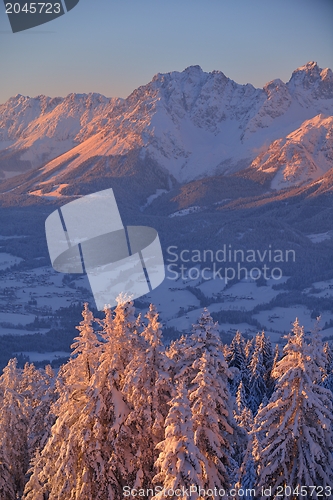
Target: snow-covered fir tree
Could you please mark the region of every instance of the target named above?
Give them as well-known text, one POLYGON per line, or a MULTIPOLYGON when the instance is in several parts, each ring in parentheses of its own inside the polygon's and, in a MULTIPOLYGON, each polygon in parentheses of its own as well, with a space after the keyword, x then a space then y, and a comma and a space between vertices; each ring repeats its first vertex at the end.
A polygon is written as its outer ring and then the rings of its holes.
POLYGON ((325 356, 325 365, 327 373, 330 373, 332 370, 333 372, 333 351, 329 343, 330 342, 325 342, 323 347, 323 351, 325 356))
POLYGON ((238 500, 246 499, 255 498, 255 488, 258 480, 257 471, 258 462, 260 458, 259 451, 259 446, 257 438, 254 434, 250 434, 247 449, 240 470, 238 483, 237 481, 236 486, 236 490, 242 493, 242 494, 238 496, 238 500))
POLYGON ((245 349, 246 361, 247 365, 249 365, 255 348, 255 338, 250 338, 252 339, 248 339, 245 345, 245 349))
POLYGON ((256 345, 258 344, 260 346, 263 356, 263 362, 265 369, 265 381, 266 379, 266 382, 270 375, 272 368, 274 360, 274 354, 271 341, 269 337, 266 335, 265 331, 261 331, 263 332, 258 333, 256 337, 256 345))
POLYGON ((104 309, 105 317, 101 324, 102 329, 101 334, 106 342, 103 348, 102 360, 112 361, 110 368, 113 372, 114 381, 118 389, 121 390, 124 383, 125 369, 133 357, 135 352, 144 349, 142 339, 140 336, 139 319, 135 317, 135 310, 134 303, 128 295, 121 293, 117 299, 117 307, 113 313, 108 307, 104 309))
POLYGON ((240 382, 243 382, 243 385, 248 385, 248 380, 249 376, 247 368, 245 349, 246 344, 244 339, 241 333, 237 331, 229 347, 228 355, 226 359, 228 366, 233 372, 233 376, 230 382, 231 393, 235 396, 240 382))
POLYGON ((143 344, 138 332, 139 322, 135 315, 135 310, 133 302, 126 294, 121 294, 117 299, 117 306, 113 315, 110 309, 105 309, 105 318, 102 327, 102 334, 107 342, 103 347, 103 351, 99 359, 99 365, 89 391, 91 403, 91 408, 86 410, 86 418, 90 419, 90 413, 99 415, 98 433, 95 437, 96 441, 105 445, 101 447, 101 461, 105 463, 105 473, 101 474, 98 482, 100 486, 99 493, 101 499, 108 493, 110 499, 116 499, 122 495, 122 487, 134 484, 138 473, 136 465, 136 448, 135 437, 131 435, 131 430, 126 421, 130 412, 123 389, 125 381, 125 374, 131 359, 135 358, 138 352, 142 352, 143 344))
POLYGON ((237 330, 236 334, 234 336, 229 348, 229 354, 227 358, 227 362, 229 367, 236 367, 241 371, 244 369, 246 361, 245 346, 245 341, 241 333, 237 330))
POLYGON ((28 472, 30 479, 24 490, 24 500, 45 500, 46 496, 44 494, 44 489, 39 479, 39 474, 41 471, 42 463, 40 459, 40 452, 37 448, 35 455, 31 460, 31 466, 28 472))
POLYGON ((236 408, 234 413, 235 415, 235 419, 238 425, 247 432, 249 432, 252 430, 253 422, 253 415, 251 410, 248 406, 247 396, 242 380, 237 390, 235 406, 236 408))
POLYGON ((37 449, 42 449, 50 435, 51 428, 55 421, 55 417, 52 410, 52 406, 55 402, 57 398, 55 390, 55 378, 54 373, 50 365, 46 366, 45 369, 36 369, 33 364, 26 363, 22 373, 20 388, 20 392, 25 399, 27 409, 28 425, 28 445, 29 457, 32 459, 37 449))
POLYGON ((310 341, 312 357, 313 360, 316 364, 321 374, 320 380, 323 381, 327 373, 327 358, 322 341, 321 328, 320 323, 321 317, 320 319, 320 315, 317 319, 315 324, 311 332, 311 339, 310 341))
POLYGON ((280 349, 278 344, 276 344, 274 350, 272 367, 268 379, 267 377, 266 386, 267 391, 266 393, 268 400, 269 400, 275 388, 275 379, 273 375, 272 375, 281 357, 280 354, 280 349))
POLYGON ((146 317, 148 322, 141 335, 145 341, 145 344, 140 345, 140 349, 136 349, 131 360, 125 370, 124 384, 122 389, 129 407, 129 413, 125 423, 130 434, 128 440, 135 440, 134 448, 136 476, 134 483, 135 487, 150 488, 154 474, 154 464, 158 455, 156 444, 164 439, 164 422, 169 409, 168 403, 171 399, 173 390, 169 370, 171 360, 167 358, 162 340, 162 333, 158 319, 158 314, 154 306, 151 304, 146 317))
POLYGON ((250 375, 249 384, 248 404, 253 414, 256 414, 266 392, 264 359, 262 346, 260 337, 256 337, 255 349, 254 349, 249 366, 250 375))
MULTIPOLYGON (((331 397, 329 391, 320 385, 321 372, 315 359, 312 344, 308 345, 304 339, 304 330, 296 320, 293 326, 293 333, 289 336, 287 344, 284 349, 284 355, 275 368, 273 374, 276 379, 276 388, 267 406, 261 409, 256 418, 255 431, 260 443, 261 451, 258 472, 257 488, 268 485, 272 486, 272 499, 290 500, 290 496, 284 487, 289 486, 295 491, 302 486, 331 486, 333 479, 333 418, 331 397), (278 486, 282 486, 283 496, 278 496, 278 486)), ((316 492, 313 492, 313 498, 318 498, 316 492)))
POLYGON ((331 347, 329 343, 327 342, 325 342, 323 347, 323 351, 325 356, 325 365, 327 373, 330 373, 332 370, 333 372, 333 352, 331 347))
POLYGON ((333 393, 333 352, 328 342, 326 342, 323 349, 325 357, 325 371, 322 382, 322 385, 333 393))
POLYGON ((79 330, 79 336, 74 338, 74 343, 70 346, 73 350, 71 356, 74 364, 79 364, 80 366, 79 373, 85 382, 90 380, 95 370, 98 356, 97 351, 97 347, 99 346, 99 342, 93 326, 94 321, 94 317, 92 313, 89 309, 88 303, 85 303, 82 313, 83 320, 81 321, 79 326, 75 327, 79 330))
POLYGON ((189 388, 198 371, 193 366, 194 361, 200 358, 205 351, 212 355, 213 359, 216 359, 216 363, 220 364, 221 373, 225 373, 226 368, 226 364, 223 352, 223 345, 220 336, 217 323, 214 323, 209 311, 205 308, 201 314, 197 323, 193 325, 192 334, 187 337, 183 337, 178 341, 174 342, 167 353, 175 362, 174 371, 174 379, 184 381, 189 388))
MULTIPOLYGON (((108 430, 103 428, 103 435, 99 435, 98 431, 102 428, 100 414, 104 414, 103 400, 99 397, 98 386, 96 382, 98 363, 97 365, 99 343, 93 328, 94 318, 86 303, 82 312, 83 320, 78 328, 81 335, 75 339, 72 358, 60 371, 57 382, 57 390, 59 394, 59 398, 53 408, 57 419, 51 430, 51 435, 40 454, 39 459, 35 461, 31 476, 25 488, 25 495, 31 498, 35 485, 39 484, 47 498, 75 500, 78 496, 83 500, 93 498, 100 499, 99 491, 105 492, 98 481, 103 474, 106 457, 100 458, 100 447, 105 441, 105 434, 108 430)), ((107 408, 106 413, 113 410, 107 408)))
POLYGON ((238 415, 240 415, 244 409, 248 408, 248 404, 247 397, 243 381, 241 379, 236 395, 236 410, 238 415))
POLYGON ((230 485, 230 480, 228 470, 230 468, 232 453, 231 441, 234 430, 230 423, 231 418, 230 395, 228 388, 228 373, 226 369, 223 377, 221 372, 220 364, 205 350, 202 357, 194 362, 194 367, 199 370, 196 376, 192 382, 192 388, 189 394, 189 398, 192 403, 193 423, 195 443, 201 453, 205 456, 207 469, 205 485, 206 489, 223 488, 227 489, 230 485))
POLYGON ((28 468, 29 463, 28 446, 28 419, 29 413, 25 399, 20 392, 21 379, 22 375, 18 368, 16 359, 11 359, 3 370, 3 374, 0 378, 0 496, 1 500, 12 500, 16 498, 20 498, 23 492, 25 481, 25 474, 28 468))
MULTIPOLYGON (((207 464, 205 456, 201 453, 195 442, 192 415, 186 387, 184 383, 179 383, 177 389, 177 395, 170 401, 170 409, 165 422, 165 439, 156 446, 160 453, 155 465, 158 471, 153 480, 155 485, 164 488, 152 498, 155 500, 166 498, 163 490, 171 490, 176 493, 167 497, 171 499, 182 498, 186 498, 186 494, 177 496, 177 489, 181 492, 183 488, 188 491, 190 487, 203 488, 207 480, 207 464)), ((199 494, 194 492, 191 497, 194 500, 204 500, 199 494)))

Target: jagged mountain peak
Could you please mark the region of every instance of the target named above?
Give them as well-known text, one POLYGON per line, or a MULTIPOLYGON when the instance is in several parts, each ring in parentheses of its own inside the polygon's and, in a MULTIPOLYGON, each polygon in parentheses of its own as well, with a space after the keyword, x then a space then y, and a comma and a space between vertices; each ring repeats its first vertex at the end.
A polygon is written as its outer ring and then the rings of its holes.
POLYGON ((91 93, 71 93, 66 96, 63 100, 65 101, 63 102, 74 102, 72 101, 81 102, 93 101, 104 102, 109 101, 110 99, 99 93, 89 92, 91 93))
POLYGON ((321 69, 320 75, 322 80, 325 81, 329 80, 332 81, 333 79, 333 73, 331 69, 330 68, 326 68, 322 70, 321 69))
POLYGON ((182 87, 185 85, 189 85, 194 87, 202 87, 208 81, 233 81, 225 76, 223 72, 215 70, 211 72, 204 72, 199 65, 194 65, 186 68, 182 72, 176 71, 165 73, 159 73, 154 76, 151 82, 144 87, 154 85, 155 90, 157 88, 167 89, 169 85, 169 90, 173 90, 178 85, 182 87))
POLYGON ((281 88, 285 88, 286 86, 286 85, 281 79, 277 78, 269 82, 264 85, 263 89, 267 94, 273 90, 277 90, 281 88))
POLYGON ((328 68, 323 69, 319 67, 317 63, 312 61, 298 68, 294 71, 287 85, 291 93, 306 91, 312 94, 313 98, 332 99, 333 97, 333 72, 328 68))
POLYGON ((294 70, 294 73, 301 71, 308 72, 310 72, 314 70, 317 71, 319 70, 320 72, 318 65, 316 61, 310 61, 306 63, 306 64, 299 67, 294 70))
POLYGON ((152 82, 163 82, 171 78, 174 79, 183 78, 187 78, 190 76, 200 77, 204 74, 206 74, 199 65, 191 65, 193 66, 189 66, 182 71, 175 71, 164 73, 159 73, 155 74, 152 80, 152 82))
POLYGON ((318 66, 317 62, 311 61, 304 65, 297 68, 293 71, 290 81, 295 80, 293 81, 302 82, 309 84, 320 78, 320 76, 322 69, 318 66))
POLYGON ((185 69, 183 72, 190 73, 196 72, 197 73, 203 73, 203 71, 200 65, 191 65, 186 68, 185 69))

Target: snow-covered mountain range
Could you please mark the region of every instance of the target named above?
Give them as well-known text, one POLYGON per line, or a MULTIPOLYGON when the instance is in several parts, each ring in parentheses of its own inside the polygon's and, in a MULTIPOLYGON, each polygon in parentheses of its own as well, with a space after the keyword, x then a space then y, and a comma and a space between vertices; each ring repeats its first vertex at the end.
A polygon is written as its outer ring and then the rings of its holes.
POLYGON ((129 170, 120 166, 135 151, 135 159, 130 168, 142 173, 147 162, 153 165, 154 174, 151 179, 151 189, 144 194, 151 195, 158 189, 168 189, 177 182, 182 184, 209 176, 226 175, 245 170, 269 178, 272 190, 306 184, 319 178, 333 167, 333 72, 329 69, 322 69, 313 61, 295 70, 287 84, 277 78, 265 85, 263 89, 256 89, 251 84, 239 85, 219 71, 204 73, 199 66, 189 67, 183 71, 156 75, 150 83, 135 90, 127 99, 107 98, 98 94, 71 94, 65 98, 15 96, 0 106, 0 175, 7 190, 23 183, 31 194, 60 196, 73 179, 86 175, 102 175, 108 170, 116 177, 129 174, 129 170), (35 169, 34 177, 19 175, 35 169), (103 162, 102 172, 94 167, 103 162))

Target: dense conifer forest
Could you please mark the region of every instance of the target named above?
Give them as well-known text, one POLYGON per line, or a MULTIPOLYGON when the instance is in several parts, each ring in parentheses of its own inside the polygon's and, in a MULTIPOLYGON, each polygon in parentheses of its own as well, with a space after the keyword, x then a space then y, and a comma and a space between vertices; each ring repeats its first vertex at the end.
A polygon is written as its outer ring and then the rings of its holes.
POLYGON ((95 318, 85 303, 70 360, 55 373, 50 366, 40 370, 28 362, 23 369, 18 368, 16 359, 10 359, 0 379, 0 500, 120 500, 124 498, 177 499, 251 498, 264 499, 332 498, 333 470, 333 353, 329 344, 322 342, 318 326, 308 339, 297 319, 282 350, 273 347, 266 332, 259 332, 253 339, 245 340, 240 332, 236 333, 230 345, 222 344, 218 328, 208 310, 204 310, 191 332, 165 346, 162 339, 162 330, 155 307, 151 304, 145 317, 135 313, 133 301, 121 296, 115 311, 105 309, 103 319, 95 318))

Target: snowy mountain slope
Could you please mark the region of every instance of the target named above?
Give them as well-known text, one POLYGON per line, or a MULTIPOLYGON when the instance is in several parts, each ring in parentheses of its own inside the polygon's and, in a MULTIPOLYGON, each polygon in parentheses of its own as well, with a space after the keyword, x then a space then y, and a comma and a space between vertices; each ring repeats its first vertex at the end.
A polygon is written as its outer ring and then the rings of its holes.
POLYGON ((251 164, 249 169, 255 169, 260 172, 273 176, 271 183, 271 189, 280 189, 310 182, 317 179, 330 170, 333 166, 333 117, 325 118, 322 114, 304 122, 301 127, 289 134, 284 138, 274 141, 265 152, 259 154, 251 164))
MULTIPOLYGON (((141 161, 152 160, 165 174, 182 183, 212 175, 233 173, 248 167, 265 170, 268 156, 276 157, 281 170, 271 187, 280 188, 288 184, 311 181, 333 166, 328 138, 328 153, 306 147, 318 135, 321 139, 324 129, 329 136, 332 123, 329 119, 333 114, 333 75, 330 69, 321 70, 313 61, 296 70, 287 84, 277 78, 259 90, 249 84, 239 85, 217 70, 207 74, 198 66, 190 67, 180 73, 157 74, 150 83, 137 89, 125 100, 106 98, 97 94, 68 96, 64 99, 51 99, 43 96, 33 99, 16 96, 0 107, 0 168, 6 178, 33 167, 40 167, 39 173, 34 176, 34 182, 27 185, 27 191, 36 192, 47 184, 52 191, 54 185, 66 184, 66 173, 72 179, 79 176, 83 165, 94 165, 94 159, 123 157, 134 150, 139 152, 141 161), (296 143, 303 153, 303 163, 298 161, 298 157, 285 151, 296 143), (283 154, 292 156, 290 162, 284 166, 283 154), (277 152, 280 147, 284 147, 284 153, 277 152)), ((150 195, 166 185, 153 184, 150 195)))
POLYGON ((64 98, 51 98, 44 96, 33 98, 18 95, 10 99, 4 104, 0 106, 0 177, 10 177, 13 171, 18 173, 41 165, 53 158, 66 152, 97 132, 103 125, 106 116, 122 99, 108 99, 98 94, 71 94, 64 98))

